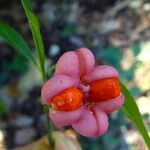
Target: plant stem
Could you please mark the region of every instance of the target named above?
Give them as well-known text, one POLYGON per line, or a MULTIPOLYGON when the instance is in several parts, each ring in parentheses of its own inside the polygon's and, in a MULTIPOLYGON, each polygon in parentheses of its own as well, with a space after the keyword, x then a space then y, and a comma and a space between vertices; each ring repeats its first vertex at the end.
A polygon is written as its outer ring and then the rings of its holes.
POLYGON ((47 105, 43 105, 44 111, 44 113, 46 117, 47 129, 48 133, 48 137, 49 145, 52 150, 54 150, 54 145, 55 147, 54 143, 54 140, 52 134, 52 123, 51 123, 48 113, 49 115, 49 107, 47 105))
MULTIPOLYGON (((54 146, 54 141, 52 133, 53 128, 52 125, 53 127, 51 120, 50 122, 49 113, 49 109, 48 105, 43 105, 44 113, 46 117, 46 122, 47 126, 48 136, 49 145, 51 149, 52 150, 54 150, 55 144, 54 146)), ((47 80, 46 74, 45 71, 46 70, 42 71, 42 78, 44 84, 47 80)))

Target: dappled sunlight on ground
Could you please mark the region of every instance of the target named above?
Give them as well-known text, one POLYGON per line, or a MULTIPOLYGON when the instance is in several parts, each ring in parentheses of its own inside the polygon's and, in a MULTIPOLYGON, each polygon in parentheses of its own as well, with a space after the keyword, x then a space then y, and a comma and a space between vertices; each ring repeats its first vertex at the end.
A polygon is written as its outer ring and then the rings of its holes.
POLYGON ((6 150, 4 143, 4 135, 3 131, 0 130, 0 150, 6 150))

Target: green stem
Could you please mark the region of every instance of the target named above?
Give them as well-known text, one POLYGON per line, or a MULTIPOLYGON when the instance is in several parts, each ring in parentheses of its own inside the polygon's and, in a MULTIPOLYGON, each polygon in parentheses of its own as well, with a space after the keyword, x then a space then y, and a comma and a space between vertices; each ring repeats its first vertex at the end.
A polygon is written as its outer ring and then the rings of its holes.
POLYGON ((48 137, 49 145, 52 150, 54 150, 54 145, 55 147, 54 142, 54 141, 52 133, 53 128, 52 127, 52 123, 51 123, 48 113, 49 115, 49 107, 47 105, 43 105, 44 111, 44 113, 46 117, 47 129, 48 133, 48 137))
MULTIPOLYGON (((44 113, 46 117, 46 122, 47 126, 48 136, 49 145, 52 150, 54 150, 55 144, 54 146, 54 141, 52 133, 53 129, 53 125, 51 121, 50 122, 49 113, 49 106, 47 105, 43 105, 44 113)), ((44 84, 47 80, 46 74, 45 71, 42 71, 42 78, 44 84)))

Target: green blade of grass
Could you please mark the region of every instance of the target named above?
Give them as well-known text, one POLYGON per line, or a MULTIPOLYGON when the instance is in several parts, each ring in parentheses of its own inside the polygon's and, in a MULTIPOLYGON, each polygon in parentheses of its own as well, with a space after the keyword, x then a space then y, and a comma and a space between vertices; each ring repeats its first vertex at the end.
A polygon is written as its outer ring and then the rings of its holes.
MULTIPOLYGON (((47 79, 46 73, 45 70, 45 60, 44 45, 42 39, 42 37, 40 31, 39 23, 37 18, 34 14, 31 8, 32 8, 31 5, 30 0, 21 0, 22 4, 26 14, 31 30, 33 36, 34 42, 38 56, 39 63, 40 67, 40 71, 42 76, 43 83, 45 83, 47 79)), ((47 105, 46 107, 44 104, 44 112, 46 116, 47 120, 47 124, 48 136, 49 144, 52 149, 54 149, 54 140, 52 134, 52 125, 49 119, 50 119, 48 114, 49 110, 47 105)))
POLYGON ((150 138, 147 130, 146 129, 144 124, 143 121, 142 117, 140 113, 137 105, 133 97, 128 90, 123 84, 123 83, 120 82, 122 88, 122 92, 124 93, 125 98, 125 102, 121 109, 126 116, 134 123, 140 132, 144 139, 146 144, 147 144, 148 149, 150 150, 150 138))
POLYGON ((30 1, 31 0, 21 0, 22 4, 26 14, 31 30, 33 37, 35 45, 38 55, 39 62, 40 68, 42 75, 42 76, 44 79, 45 82, 46 80, 45 65, 45 60, 44 47, 41 34, 40 31, 39 23, 37 18, 34 14, 31 8, 30 1))

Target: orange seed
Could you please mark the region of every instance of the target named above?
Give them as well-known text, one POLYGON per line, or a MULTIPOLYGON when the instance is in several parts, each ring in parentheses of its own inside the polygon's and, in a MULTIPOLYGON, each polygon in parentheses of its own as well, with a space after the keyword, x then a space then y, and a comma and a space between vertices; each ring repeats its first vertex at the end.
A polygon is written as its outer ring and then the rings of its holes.
POLYGON ((70 87, 72 88, 69 88, 65 90, 53 97, 51 103, 53 108, 59 111, 71 111, 77 109, 81 106, 82 102, 83 95, 82 91, 75 87, 70 87))
POLYGON ((117 97, 120 95, 121 89, 119 82, 117 78, 104 78, 106 79, 102 79, 94 81, 93 80, 90 84, 89 82, 90 88, 88 99, 88 101, 93 102, 98 102, 105 101, 116 98, 117 97))

